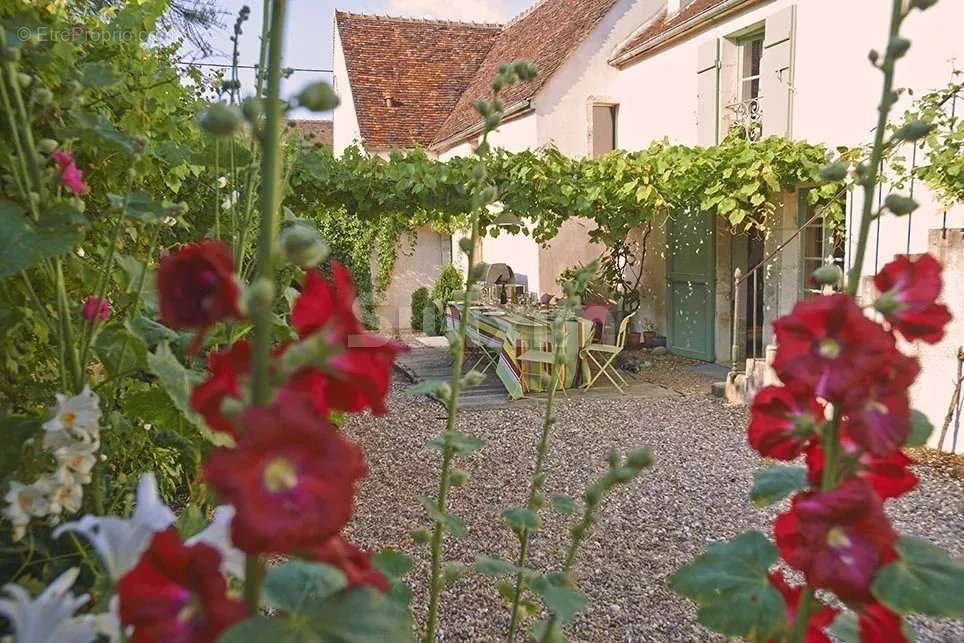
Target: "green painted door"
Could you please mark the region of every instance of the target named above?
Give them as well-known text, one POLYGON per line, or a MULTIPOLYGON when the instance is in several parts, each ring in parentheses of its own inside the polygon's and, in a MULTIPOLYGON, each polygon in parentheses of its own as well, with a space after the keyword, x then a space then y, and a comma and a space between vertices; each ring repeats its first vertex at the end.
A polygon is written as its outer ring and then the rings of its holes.
POLYGON ((709 213, 679 212, 667 224, 667 306, 669 342, 669 351, 683 356, 708 361, 715 361, 714 334, 715 310, 715 216, 709 213))

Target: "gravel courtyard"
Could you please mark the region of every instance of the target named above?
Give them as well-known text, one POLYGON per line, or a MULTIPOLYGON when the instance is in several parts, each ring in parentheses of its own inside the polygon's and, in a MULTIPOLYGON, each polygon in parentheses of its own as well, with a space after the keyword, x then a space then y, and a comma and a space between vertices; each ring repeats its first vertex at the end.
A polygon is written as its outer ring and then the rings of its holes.
MULTIPOLYGON (((667 576, 702 552, 706 545, 754 528, 766 531, 779 508, 757 509, 747 501, 753 473, 764 463, 745 443, 746 409, 729 407, 707 395, 708 381, 683 360, 661 358, 643 377, 669 388, 674 394, 656 399, 603 400, 560 396, 548 463, 547 493, 577 496, 604 468, 608 449, 652 448, 657 464, 629 486, 612 494, 580 553, 576 570, 582 590, 590 597, 590 606, 565 629, 570 641, 698 641, 723 640, 697 624, 695 606, 668 590, 667 576)), ((415 564, 407 580, 414 590, 415 615, 424 613, 429 547, 412 543, 410 530, 430 526, 418 498, 436 493, 439 455, 424 445, 444 428, 446 414, 439 403, 405 394, 405 378, 397 378, 388 417, 354 417, 345 429, 364 446, 370 473, 361 486, 356 513, 349 530, 352 538, 369 547, 397 546, 413 557, 415 564)), ((484 449, 458 465, 472 474, 468 484, 452 494, 451 511, 464 519, 470 531, 461 539, 446 538, 446 559, 469 565, 483 554, 514 560, 518 542, 498 516, 507 505, 522 504, 541 425, 541 409, 535 405, 508 405, 501 409, 467 412, 460 416, 460 428, 485 440, 484 449)), ((888 507, 899 531, 936 541, 956 557, 964 557, 964 473, 947 459, 925 458, 936 463, 915 467, 921 485, 888 507)), ((486 641, 504 639, 509 613, 491 578, 470 575, 445 588, 440 619, 441 641, 486 641)), ((549 570, 560 566, 572 518, 545 509, 542 513, 543 526, 534 539, 529 566, 549 570)), ((921 641, 964 641, 963 623, 931 621, 915 623, 921 641)))

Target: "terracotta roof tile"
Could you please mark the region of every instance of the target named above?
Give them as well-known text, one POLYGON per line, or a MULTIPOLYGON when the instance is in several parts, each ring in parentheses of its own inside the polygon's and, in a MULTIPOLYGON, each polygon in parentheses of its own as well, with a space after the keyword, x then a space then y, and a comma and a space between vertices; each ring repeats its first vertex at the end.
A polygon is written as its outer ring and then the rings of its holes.
POLYGON ((364 146, 369 149, 427 146, 472 80, 502 26, 498 25, 385 17, 337 11, 335 17, 345 55, 349 80, 364 146))
POLYGON ((667 13, 665 8, 658 13, 655 18, 640 31, 628 40, 613 56, 613 60, 617 60, 621 57, 683 23, 715 8, 724 3, 727 0, 693 0, 688 4, 682 7, 679 12, 672 16, 667 17, 667 13))
POLYGON ((300 120, 296 119, 287 121, 286 127, 299 133, 304 140, 309 143, 319 143, 331 147, 333 142, 333 123, 329 120, 300 120))
POLYGON ((478 98, 491 95, 490 84, 500 64, 525 59, 535 64, 540 73, 535 80, 514 85, 503 92, 502 98, 506 107, 517 101, 532 98, 598 24, 617 0, 544 0, 529 11, 507 24, 499 34, 462 95, 435 135, 433 143, 439 143, 480 121, 472 105, 478 98))

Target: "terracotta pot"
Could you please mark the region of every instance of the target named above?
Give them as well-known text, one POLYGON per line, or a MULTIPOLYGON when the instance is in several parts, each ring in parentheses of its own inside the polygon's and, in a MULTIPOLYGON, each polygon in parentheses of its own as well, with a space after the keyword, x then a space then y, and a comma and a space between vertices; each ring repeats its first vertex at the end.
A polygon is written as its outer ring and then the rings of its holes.
POLYGON ((648 331, 643 331, 643 345, 647 347, 653 347, 653 341, 657 334, 656 331, 646 330, 648 331))
POLYGON ((629 331, 627 334, 625 348, 630 349, 634 349, 640 347, 640 339, 641 333, 633 331, 629 331))

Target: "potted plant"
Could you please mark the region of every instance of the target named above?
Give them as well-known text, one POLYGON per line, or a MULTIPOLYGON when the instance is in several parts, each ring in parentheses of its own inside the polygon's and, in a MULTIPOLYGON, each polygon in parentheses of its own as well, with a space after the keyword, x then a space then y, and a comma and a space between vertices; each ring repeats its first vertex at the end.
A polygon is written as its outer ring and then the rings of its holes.
POLYGON ((646 319, 643 324, 644 328, 642 335, 643 335, 643 345, 647 347, 653 347, 657 332, 655 324, 652 320, 646 319))

